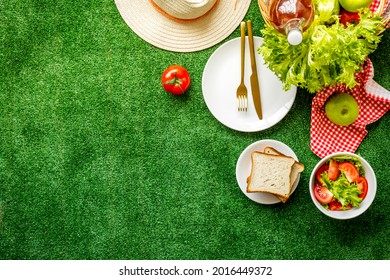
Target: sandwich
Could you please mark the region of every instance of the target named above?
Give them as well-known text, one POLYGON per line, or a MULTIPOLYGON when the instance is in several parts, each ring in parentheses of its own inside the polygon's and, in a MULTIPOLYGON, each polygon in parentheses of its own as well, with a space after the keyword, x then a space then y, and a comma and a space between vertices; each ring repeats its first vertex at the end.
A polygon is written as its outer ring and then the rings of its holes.
MULTIPOLYGON (((304 165, 301 163, 297 161, 293 164, 290 176, 290 191, 288 197, 290 196, 292 190, 295 183, 298 178, 298 177, 304 170, 304 165)), ((264 149, 264 153, 269 154, 277 155, 281 155, 283 156, 285 155, 279 152, 275 149, 271 147, 267 147, 264 149)), ((278 198, 284 203, 286 202, 285 198, 277 195, 278 198)))
POLYGON ((272 194, 284 203, 287 201, 290 196, 293 186, 299 175, 304 169, 304 165, 293 158, 285 155, 270 147, 266 147, 264 152, 255 151, 251 155, 252 166, 250 175, 247 180, 247 192, 262 192, 272 194))

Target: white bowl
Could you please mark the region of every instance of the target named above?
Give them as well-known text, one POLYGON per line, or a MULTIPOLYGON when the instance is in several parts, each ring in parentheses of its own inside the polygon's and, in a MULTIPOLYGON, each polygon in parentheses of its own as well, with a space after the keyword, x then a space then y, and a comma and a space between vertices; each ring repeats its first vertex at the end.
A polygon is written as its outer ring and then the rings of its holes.
POLYGON ((350 219, 356 217, 360 215, 368 209, 372 203, 375 197, 377 188, 377 183, 375 174, 372 168, 369 163, 360 156, 352 153, 346 152, 337 152, 339 153, 334 153, 325 157, 319 161, 313 170, 310 177, 309 186, 310 194, 315 206, 324 214, 330 217, 337 219, 350 219), (359 207, 354 207, 348 210, 339 210, 341 211, 328 210, 323 207, 320 202, 318 202, 314 195, 314 191, 313 190, 315 182, 315 175, 318 169, 328 160, 333 157, 341 155, 348 155, 353 156, 358 158, 362 165, 365 172, 365 177, 368 183, 368 192, 365 198, 361 203, 359 207))

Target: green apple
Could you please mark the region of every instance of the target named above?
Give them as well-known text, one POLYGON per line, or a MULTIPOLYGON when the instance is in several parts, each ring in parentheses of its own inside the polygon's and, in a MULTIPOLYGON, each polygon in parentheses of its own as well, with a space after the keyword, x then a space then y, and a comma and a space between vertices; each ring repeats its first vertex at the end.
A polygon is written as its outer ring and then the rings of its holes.
POLYGON ((350 12, 356 12, 361 8, 367 7, 371 4, 373 0, 339 0, 340 5, 346 10, 350 12))
POLYGON ((357 102, 351 94, 345 93, 334 93, 326 102, 325 107, 325 111, 326 115, 330 121, 336 124, 343 126, 347 126, 351 124, 358 118, 359 112, 359 107, 357 102))

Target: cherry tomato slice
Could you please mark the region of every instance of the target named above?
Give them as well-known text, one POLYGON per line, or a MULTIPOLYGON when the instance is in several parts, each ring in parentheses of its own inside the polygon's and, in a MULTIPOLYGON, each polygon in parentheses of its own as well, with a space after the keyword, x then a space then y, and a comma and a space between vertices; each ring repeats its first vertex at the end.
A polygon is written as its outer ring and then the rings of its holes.
POLYGON ((357 12, 350 12, 344 9, 342 9, 340 15, 340 23, 342 23, 346 28, 347 26, 347 24, 355 24, 359 23, 360 19, 359 13, 357 12))
POLYGON ((327 164, 325 164, 321 166, 316 173, 316 179, 318 183, 321 183, 321 176, 323 173, 328 171, 329 167, 329 165, 327 164))
MULTIPOLYGON (((342 205, 339 201, 335 199, 336 200, 332 200, 329 204, 329 210, 336 211, 344 210, 342 207, 342 205)), ((346 208, 345 210, 347 210, 352 208, 352 205, 349 204, 346 208)))
POLYGON ((351 182, 355 182, 359 177, 360 176, 358 171, 356 167, 353 163, 349 162, 344 162, 339 164, 339 168, 344 174, 350 183, 351 182))
POLYGON ((337 200, 332 200, 329 204, 329 210, 333 211, 337 211, 342 210, 342 204, 337 200))
POLYGON ((360 193, 359 197, 363 199, 366 197, 368 190, 368 183, 365 177, 361 176, 357 179, 356 184, 357 186, 360 192, 360 193))
POLYGON ((340 174, 339 165, 337 161, 333 160, 331 160, 329 164, 328 175, 329 175, 329 179, 333 181, 337 179, 338 178, 340 174))
POLYGON ((315 198, 321 203, 323 204, 327 204, 330 203, 333 199, 333 194, 324 186, 319 183, 317 183, 316 185, 315 183, 314 190, 313 188, 315 198))

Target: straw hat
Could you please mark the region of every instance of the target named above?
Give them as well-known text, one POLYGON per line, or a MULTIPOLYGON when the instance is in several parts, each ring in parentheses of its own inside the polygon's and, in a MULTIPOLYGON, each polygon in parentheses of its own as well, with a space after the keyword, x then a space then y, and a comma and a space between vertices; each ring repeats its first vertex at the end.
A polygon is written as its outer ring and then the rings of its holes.
POLYGON ((210 47, 220 42, 230 35, 238 26, 246 14, 252 0, 115 0, 116 5, 121 15, 126 23, 136 34, 149 43, 159 48, 171 51, 180 52, 190 52, 202 50, 210 47))

